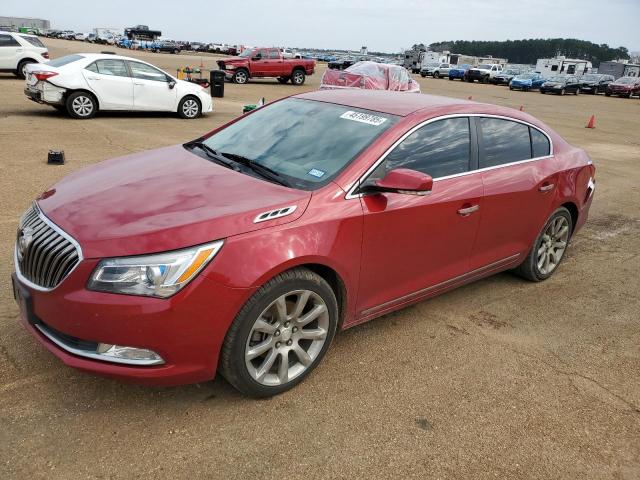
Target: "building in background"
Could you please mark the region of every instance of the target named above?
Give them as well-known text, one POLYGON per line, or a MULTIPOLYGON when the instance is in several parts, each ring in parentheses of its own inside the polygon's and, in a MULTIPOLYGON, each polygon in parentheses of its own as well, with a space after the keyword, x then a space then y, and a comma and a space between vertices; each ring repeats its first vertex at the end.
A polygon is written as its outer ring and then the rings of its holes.
POLYGON ((40 32, 50 29, 50 20, 24 17, 16 17, 0 16, 0 30, 11 31, 17 31, 21 28, 25 28, 40 32))

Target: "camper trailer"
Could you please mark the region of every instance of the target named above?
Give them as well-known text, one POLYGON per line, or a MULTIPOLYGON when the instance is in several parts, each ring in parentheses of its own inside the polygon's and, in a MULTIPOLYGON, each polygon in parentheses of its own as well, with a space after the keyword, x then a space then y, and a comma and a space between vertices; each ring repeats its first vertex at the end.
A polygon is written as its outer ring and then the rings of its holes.
POLYGON ((612 75, 617 79, 625 76, 636 77, 640 77, 640 65, 630 63, 611 61, 601 62, 598 68, 598 73, 612 75))
POLYGON ((536 64, 535 71, 541 74, 545 78, 549 78, 555 75, 564 74, 580 76, 591 72, 592 68, 591 62, 579 59, 569 59, 563 56, 557 56, 557 57, 545 59, 538 59, 536 64))

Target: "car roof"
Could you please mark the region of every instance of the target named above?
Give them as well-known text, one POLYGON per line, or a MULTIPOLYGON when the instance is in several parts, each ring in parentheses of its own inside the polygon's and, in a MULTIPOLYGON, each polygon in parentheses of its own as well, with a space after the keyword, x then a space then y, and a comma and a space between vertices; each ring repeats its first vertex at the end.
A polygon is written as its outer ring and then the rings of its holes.
POLYGON ((357 108, 366 109, 399 116, 406 116, 423 109, 476 104, 476 102, 454 98, 432 95, 401 92, 359 89, 326 89, 300 94, 294 97, 336 104, 357 108))
POLYGON ((143 63, 149 63, 144 60, 139 59, 115 54, 91 53, 79 53, 76 55, 80 55, 85 58, 90 60, 105 59, 115 59, 128 60, 139 61, 143 63))

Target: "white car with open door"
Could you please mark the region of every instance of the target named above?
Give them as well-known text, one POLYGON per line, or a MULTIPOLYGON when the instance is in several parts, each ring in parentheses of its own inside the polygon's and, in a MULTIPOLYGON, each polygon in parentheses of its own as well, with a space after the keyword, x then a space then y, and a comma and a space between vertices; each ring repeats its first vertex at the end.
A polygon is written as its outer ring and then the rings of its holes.
POLYGON ((51 105, 75 118, 86 119, 93 117, 98 111, 139 111, 176 112, 183 118, 192 119, 212 110, 212 100, 209 91, 198 84, 177 79, 154 66, 138 59, 110 54, 73 54, 47 62, 29 65, 26 69, 26 82, 25 93, 28 98, 36 102, 51 105))
POLYGON ((47 48, 37 36, 13 32, 0 31, 0 72, 8 72, 12 73, 20 78, 24 78, 26 66, 31 63, 43 62, 47 62, 49 57, 47 48))

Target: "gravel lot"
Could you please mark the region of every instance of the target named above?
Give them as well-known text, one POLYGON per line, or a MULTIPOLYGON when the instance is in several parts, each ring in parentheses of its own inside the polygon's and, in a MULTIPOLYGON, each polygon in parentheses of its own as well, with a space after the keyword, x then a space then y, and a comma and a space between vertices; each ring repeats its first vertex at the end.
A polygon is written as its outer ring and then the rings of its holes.
MULTIPOLYGON (((0 478, 132 478, 145 477, 201 478, 521 478, 640 479, 640 306, 640 100, 571 95, 563 97, 509 91, 503 87, 418 78, 425 92, 524 108, 552 126, 570 142, 586 149, 598 167, 596 195, 588 224, 574 239, 562 266, 549 282, 530 284, 506 272, 339 334, 320 368, 299 387, 274 399, 258 401, 241 398, 224 380, 170 389, 138 387, 86 375, 65 367, 31 338, 19 323, 18 310, 11 293, 12 252, 17 220, 35 196, 70 172, 105 159, 189 140, 240 114, 242 105, 265 97, 269 100, 318 87, 323 67, 301 88, 266 80, 242 86, 226 84, 226 98, 214 101, 214 112, 193 122, 162 115, 106 114, 89 121, 72 120, 49 108, 28 101, 22 92, 24 82, 0 74, 0 371, 0 478), (65 149, 67 165, 49 167, 45 162, 48 149, 65 149), (591 113, 596 115, 596 130, 584 128, 591 113)), ((174 73, 178 65, 200 65, 200 56, 133 53, 174 73)), ((53 58, 72 52, 105 49, 82 43, 45 39, 53 58)), ((203 56, 205 68, 215 67, 214 56, 203 56)))

